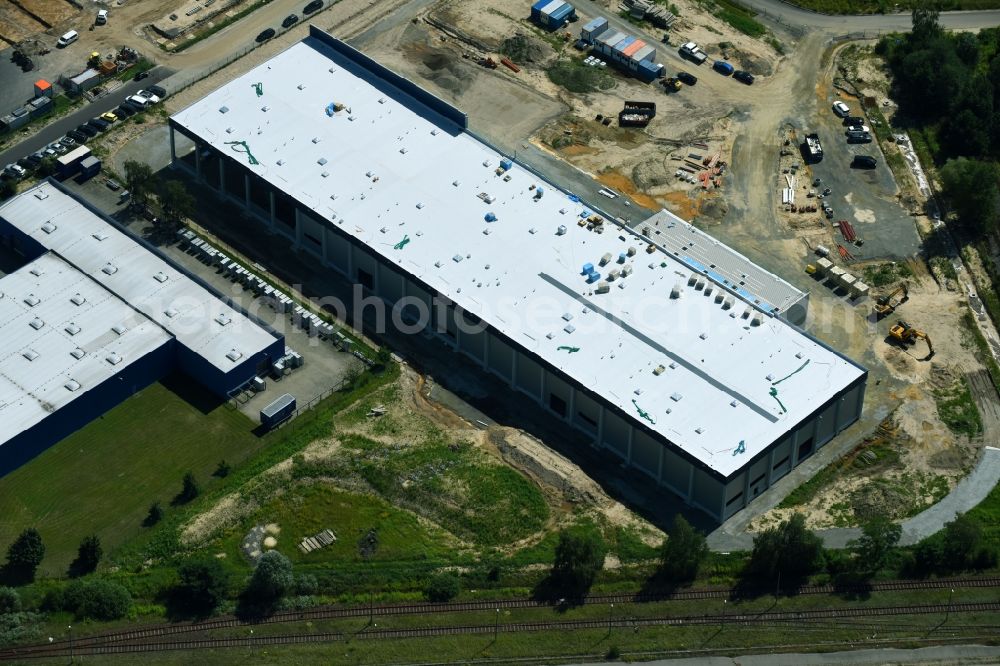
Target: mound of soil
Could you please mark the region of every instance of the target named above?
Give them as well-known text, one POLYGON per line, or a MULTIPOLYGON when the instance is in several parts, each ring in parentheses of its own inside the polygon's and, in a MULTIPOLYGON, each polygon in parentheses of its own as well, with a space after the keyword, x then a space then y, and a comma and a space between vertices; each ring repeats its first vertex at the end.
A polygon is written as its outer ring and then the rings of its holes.
POLYGON ((639 190, 645 191, 669 183, 669 179, 664 169, 663 161, 658 159, 652 159, 640 163, 635 166, 632 171, 632 179, 639 190))
POLYGON ((516 63, 543 63, 555 56, 555 52, 549 45, 544 42, 521 33, 517 33, 501 42, 499 52, 508 57, 516 63))

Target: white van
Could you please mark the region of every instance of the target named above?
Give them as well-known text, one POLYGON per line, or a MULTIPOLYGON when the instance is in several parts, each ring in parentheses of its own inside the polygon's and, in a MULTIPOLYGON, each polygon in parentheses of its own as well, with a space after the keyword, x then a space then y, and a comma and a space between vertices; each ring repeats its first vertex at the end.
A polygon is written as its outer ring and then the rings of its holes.
POLYGON ((57 42, 57 47, 65 47, 73 43, 78 40, 79 34, 75 31, 71 30, 60 37, 57 42))
POLYGON ((109 13, 108 10, 100 9, 102 10, 98 10, 96 17, 95 24, 99 26, 107 23, 109 13))

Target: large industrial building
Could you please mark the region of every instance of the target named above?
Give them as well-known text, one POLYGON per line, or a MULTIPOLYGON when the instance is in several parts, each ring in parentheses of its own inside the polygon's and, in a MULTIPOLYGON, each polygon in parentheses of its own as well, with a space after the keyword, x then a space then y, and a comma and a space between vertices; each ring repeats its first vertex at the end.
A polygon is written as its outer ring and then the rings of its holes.
POLYGON ((176 369, 181 371, 222 399, 285 355, 284 338, 227 303, 196 278, 130 236, 53 181, 45 181, 0 205, 0 245, 21 255, 27 264, 0 279, 0 474, 13 469, 137 391, 176 369))
POLYGON ((310 36, 170 118, 172 159, 279 236, 390 305, 404 321, 416 322, 578 430, 587 438, 717 519, 727 518, 859 417, 864 398, 867 370, 797 328, 806 317, 807 296, 704 233, 664 211, 634 229, 616 223, 469 132, 464 113, 314 27, 310 36))

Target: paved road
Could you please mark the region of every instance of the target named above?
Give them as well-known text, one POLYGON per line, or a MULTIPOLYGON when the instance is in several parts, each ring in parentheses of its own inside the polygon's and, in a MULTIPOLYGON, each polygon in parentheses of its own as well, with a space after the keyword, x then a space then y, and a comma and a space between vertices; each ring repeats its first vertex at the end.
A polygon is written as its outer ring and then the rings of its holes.
MULTIPOLYGON (((872 32, 908 31, 911 27, 911 18, 909 12, 879 15, 854 15, 838 16, 815 13, 778 0, 740 0, 767 17, 784 24, 836 34, 867 31, 872 32)), ((1000 25, 1000 10, 986 10, 982 11, 966 11, 946 12, 940 13, 939 22, 945 28, 959 30, 973 30, 1000 25)))
POLYGON ((67 131, 75 128, 84 122, 116 107, 126 98, 144 87, 158 82, 171 73, 168 69, 159 67, 150 71, 150 76, 141 82, 130 81, 116 91, 92 103, 86 104, 73 112, 38 131, 36 134, 13 146, 0 154, 0 165, 11 163, 36 151, 65 135, 67 131))
POLYGON ((644 662, 649 666, 842 666, 864 665, 881 666, 885 664, 918 664, 955 666, 959 664, 995 664, 1000 657, 1000 648, 975 645, 955 645, 912 649, 898 649, 894 648, 854 650, 826 653, 742 655, 738 657, 698 657, 644 662))

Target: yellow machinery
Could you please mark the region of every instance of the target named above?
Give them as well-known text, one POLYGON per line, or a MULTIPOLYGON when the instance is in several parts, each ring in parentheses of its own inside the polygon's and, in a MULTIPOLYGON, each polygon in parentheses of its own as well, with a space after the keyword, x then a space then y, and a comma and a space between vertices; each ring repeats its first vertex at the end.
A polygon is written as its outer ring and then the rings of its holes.
POLYGON ((914 328, 903 320, 899 320, 896 324, 891 327, 889 333, 890 339, 904 346, 910 346, 916 343, 917 339, 922 339, 926 342, 928 349, 927 355, 920 360, 928 360, 934 356, 935 352, 930 337, 923 331, 914 328))
POLYGON ((893 313, 895 309, 908 300, 908 285, 904 282, 891 292, 878 298, 875 303, 874 308, 877 317, 881 318, 893 313))

